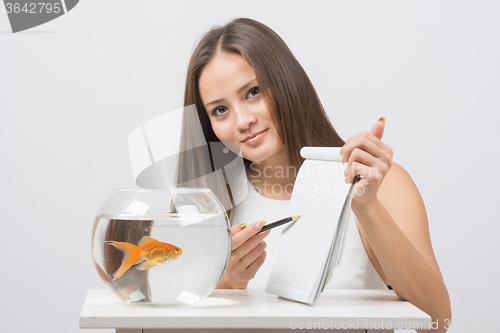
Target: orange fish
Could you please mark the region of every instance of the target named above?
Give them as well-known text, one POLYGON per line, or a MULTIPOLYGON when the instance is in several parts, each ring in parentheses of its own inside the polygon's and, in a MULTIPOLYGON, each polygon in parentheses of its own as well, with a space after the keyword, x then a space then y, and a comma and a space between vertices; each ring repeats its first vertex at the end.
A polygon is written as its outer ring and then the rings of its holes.
POLYGON ((134 265, 139 264, 136 268, 139 270, 147 270, 155 266, 163 264, 177 259, 182 253, 182 249, 173 245, 159 241, 149 236, 145 236, 138 242, 137 246, 130 243, 113 241, 106 241, 104 242, 111 245, 123 252, 123 257, 121 266, 116 270, 111 281, 118 279, 134 265))

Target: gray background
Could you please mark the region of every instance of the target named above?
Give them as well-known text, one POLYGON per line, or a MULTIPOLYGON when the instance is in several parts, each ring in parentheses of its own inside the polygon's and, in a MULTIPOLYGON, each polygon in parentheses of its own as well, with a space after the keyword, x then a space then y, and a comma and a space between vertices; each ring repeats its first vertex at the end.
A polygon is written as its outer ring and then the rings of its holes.
POLYGON ((0 243, 2 256, 1 297, 4 308, 0 325, 3 331, 77 332, 79 314, 88 288, 104 288, 93 266, 90 249, 91 228, 96 213, 112 189, 120 187, 134 187, 127 146, 128 134, 141 123, 167 111, 180 107, 188 59, 201 34, 210 27, 241 16, 257 19, 273 28, 287 43, 310 76, 335 127, 344 139, 370 127, 381 116, 388 118, 384 139, 395 151, 394 159, 410 173, 422 194, 427 210, 434 249, 451 296, 454 319, 467 325, 449 331, 494 332, 478 326, 476 319, 500 320, 498 311, 499 281, 498 214, 499 163, 498 144, 500 69, 500 1, 362 1, 308 2, 232 1, 110 1, 86 0, 62 17, 23 33, 11 34, 6 12, 0 9, 0 143, 2 179, 1 204, 3 229, 0 243))

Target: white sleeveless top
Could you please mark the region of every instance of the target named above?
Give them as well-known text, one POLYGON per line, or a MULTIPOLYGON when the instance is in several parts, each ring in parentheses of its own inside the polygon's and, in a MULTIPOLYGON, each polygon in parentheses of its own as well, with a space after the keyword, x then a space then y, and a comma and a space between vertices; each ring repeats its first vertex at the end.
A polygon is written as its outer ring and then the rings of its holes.
MULTIPOLYGON (((356 215, 351 211, 343 256, 340 264, 335 270, 331 279, 325 289, 382 289, 387 290, 387 287, 372 264, 366 252, 358 229, 356 215)), ((241 224, 245 223, 250 224, 264 219, 269 223, 286 217, 290 201, 288 200, 276 200, 267 198, 259 194, 247 180, 248 194, 232 211, 231 216, 231 224, 241 224)), ((266 260, 257 273, 254 279, 250 280, 247 289, 260 290, 265 290, 274 263, 278 248, 279 241, 283 227, 278 227, 273 229, 270 233, 264 240, 267 245, 266 249, 267 255, 266 260)))

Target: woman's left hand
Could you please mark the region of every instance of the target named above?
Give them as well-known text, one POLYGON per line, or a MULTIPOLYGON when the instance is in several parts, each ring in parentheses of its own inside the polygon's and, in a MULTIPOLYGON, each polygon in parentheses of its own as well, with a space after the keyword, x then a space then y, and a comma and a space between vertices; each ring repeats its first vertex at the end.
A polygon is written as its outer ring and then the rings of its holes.
POLYGON ((370 132, 364 131, 348 139, 341 149, 342 162, 347 162, 347 167, 345 172, 346 182, 351 183, 356 175, 358 174, 362 177, 354 186, 353 190, 352 205, 353 212, 377 202, 377 192, 382 182, 392 165, 393 152, 391 148, 381 141, 385 125, 385 118, 381 117, 375 124, 370 132))

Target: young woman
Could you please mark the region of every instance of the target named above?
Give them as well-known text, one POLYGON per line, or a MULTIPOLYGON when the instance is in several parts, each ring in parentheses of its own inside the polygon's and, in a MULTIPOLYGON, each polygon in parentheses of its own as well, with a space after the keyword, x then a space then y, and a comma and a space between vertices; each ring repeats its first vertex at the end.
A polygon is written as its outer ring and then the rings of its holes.
POLYGON ((357 173, 362 179, 355 184, 348 238, 343 263, 348 258, 349 265, 341 265, 329 284, 330 288, 392 288, 400 298, 409 301, 430 315, 439 323, 440 331, 444 332, 444 320, 451 317, 449 296, 432 249, 425 207, 416 186, 403 168, 392 161, 393 150, 381 141, 386 120, 381 117, 369 132, 361 132, 344 142, 334 130, 308 77, 287 46, 277 34, 264 24, 248 19, 237 19, 222 27, 214 28, 205 35, 198 44, 189 63, 184 102, 186 106, 195 105, 197 113, 186 113, 183 122, 182 144, 177 183, 186 185, 195 180, 205 179, 202 185, 212 188, 216 195, 232 194, 235 190, 228 187, 223 173, 216 173, 217 165, 223 165, 238 155, 244 157, 249 195, 241 202, 232 202, 237 205, 229 212, 232 224, 232 251, 227 270, 217 288, 264 288, 267 280, 280 233, 277 229, 256 235, 263 225, 259 221, 242 228, 242 224, 264 219, 272 220, 285 217, 296 174, 303 161, 299 153, 303 146, 341 147, 342 160, 347 163, 346 182, 351 182, 357 173), (203 138, 194 138, 194 123, 202 124, 203 138), (220 175, 208 181, 204 176, 215 173, 220 175), (216 154, 223 142, 224 154, 216 154), (209 143, 208 148, 202 148, 202 141, 209 143))

